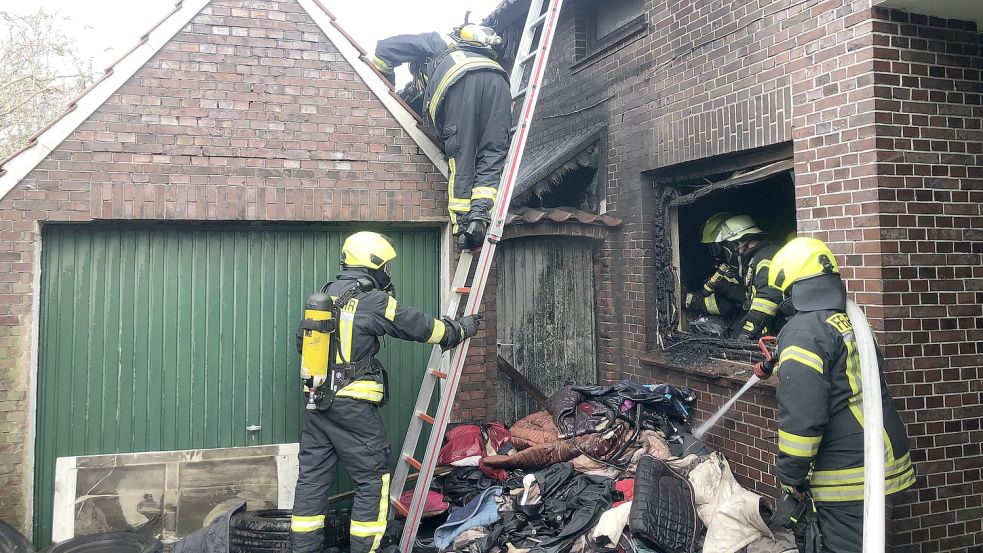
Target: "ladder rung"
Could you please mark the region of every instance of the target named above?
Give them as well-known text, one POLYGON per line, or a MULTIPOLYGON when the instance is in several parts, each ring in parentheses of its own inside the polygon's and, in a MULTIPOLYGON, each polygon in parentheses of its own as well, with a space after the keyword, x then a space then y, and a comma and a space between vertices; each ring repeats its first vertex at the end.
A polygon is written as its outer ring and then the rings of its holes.
POLYGON ((454 293, 463 294, 469 294, 471 290, 471 287, 459 287, 454 289, 454 293))
POLYGON ((519 65, 524 65, 530 61, 536 58, 538 53, 538 49, 534 51, 521 57, 516 63, 519 65))
POLYGON ((549 13, 548 11, 542 14, 532 21, 528 28, 529 30, 534 29, 542 25, 549 13))
POLYGON ((433 369, 429 371, 431 375, 437 378, 444 379, 448 376, 446 372, 441 371, 434 369, 433 369))
POLYGON ((514 101, 524 96, 528 93, 529 88, 525 87, 517 92, 512 96, 512 100, 514 101))
POLYGON ((411 455, 407 454, 404 457, 404 461, 411 466, 418 470, 422 470, 422 463, 411 456, 411 455))
POLYGON ((435 420, 433 417, 427 414, 422 412, 418 412, 417 417, 421 420, 429 424, 433 425, 435 420))
POLYGON ((409 512, 409 508, 401 502, 397 500, 391 500, 392 505, 403 517, 407 517, 409 512))

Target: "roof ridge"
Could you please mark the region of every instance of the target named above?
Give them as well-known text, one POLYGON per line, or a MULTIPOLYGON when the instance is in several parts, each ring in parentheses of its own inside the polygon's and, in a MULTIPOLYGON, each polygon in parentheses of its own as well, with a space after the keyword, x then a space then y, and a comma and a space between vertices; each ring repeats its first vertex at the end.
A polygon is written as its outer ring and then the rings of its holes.
MULTIPOLYGON (((213 0, 177 0, 173 9, 141 36, 137 43, 108 66, 100 77, 69 102, 64 112, 33 134, 25 145, 0 162, 0 201, 90 116, 96 111, 198 14, 213 0)), ((447 165, 438 146, 416 125, 423 120, 401 98, 366 57, 367 52, 337 23, 335 17, 320 0, 294 0, 302 7, 386 108, 442 174, 448 176, 447 165), (339 36, 356 54, 339 44, 339 36), (318 16, 318 12, 328 18, 327 26, 318 16), (313 12, 310 7, 316 7, 319 11, 313 12)))

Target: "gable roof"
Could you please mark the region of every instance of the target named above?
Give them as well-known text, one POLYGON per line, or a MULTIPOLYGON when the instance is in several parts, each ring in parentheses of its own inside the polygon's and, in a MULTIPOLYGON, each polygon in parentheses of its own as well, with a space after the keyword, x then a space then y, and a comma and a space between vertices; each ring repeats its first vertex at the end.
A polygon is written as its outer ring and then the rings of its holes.
MULTIPOLYGON (((7 159, 0 161, 0 200, 4 197, 99 108, 203 9, 213 0, 178 0, 171 12, 141 37, 138 43, 108 67, 96 81, 70 102, 64 113, 37 132, 26 145, 7 159)), ((367 86, 443 175, 448 176, 447 164, 439 148, 418 126, 421 121, 418 115, 404 103, 366 57, 367 53, 340 25, 332 13, 318 0, 295 0, 308 14, 367 86)))

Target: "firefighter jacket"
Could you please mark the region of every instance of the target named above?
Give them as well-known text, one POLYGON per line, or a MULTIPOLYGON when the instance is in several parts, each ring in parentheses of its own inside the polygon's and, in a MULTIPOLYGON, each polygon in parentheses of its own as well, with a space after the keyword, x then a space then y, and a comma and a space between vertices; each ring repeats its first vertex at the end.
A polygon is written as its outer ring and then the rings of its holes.
POLYGON ((491 48, 482 48, 460 43, 450 36, 433 32, 414 35, 399 35, 378 41, 373 63, 383 74, 392 75, 395 67, 405 63, 412 63, 415 71, 425 84, 424 108, 432 123, 436 125, 442 102, 449 88, 466 74, 475 71, 495 71, 507 79, 506 71, 494 60, 495 54, 491 48))
POLYGON ((743 309, 746 313, 745 318, 740 331, 749 335, 753 338, 775 332, 776 328, 775 320, 783 294, 778 289, 768 285, 768 277, 771 260, 778 251, 778 245, 761 245, 747 254, 747 262, 742 273, 746 294, 743 309))
MULTIPOLYGON (((779 451, 777 465, 779 479, 783 485, 792 487, 807 484, 816 502, 845 502, 862 501, 864 460, 863 401, 872 399, 865 396, 861 387, 860 365, 857 340, 845 309, 845 291, 838 275, 829 275, 829 280, 841 289, 821 296, 829 299, 824 307, 808 311, 800 311, 787 322, 778 336, 776 372, 779 378, 777 393, 779 408, 779 451)), ((882 376, 880 401, 883 409, 885 452, 885 494, 893 494, 908 488, 915 480, 906 432, 882 376)), ((879 365, 882 358, 878 350, 879 365)))
POLYGON ((744 287, 738 277, 736 269, 729 264, 721 263, 716 268, 714 272, 707 280, 700 291, 694 294, 695 298, 693 309, 700 312, 729 318, 731 315, 735 314, 745 301, 746 293, 744 287))
MULTIPOLYGON (((380 349, 379 337, 387 335, 395 338, 452 347, 461 341, 454 327, 414 307, 401 305, 389 294, 371 286, 369 290, 356 293, 352 299, 340 309, 338 324, 338 346, 333 363, 339 365, 367 366, 380 349)), ((383 402, 385 390, 382 378, 370 370, 368 374, 361 374, 337 392, 335 397, 346 397, 378 403, 383 402)), ((365 272, 345 268, 327 287, 326 292, 335 300, 354 286, 369 280, 365 272)), ((298 351, 300 348, 300 338, 298 334, 298 351)))

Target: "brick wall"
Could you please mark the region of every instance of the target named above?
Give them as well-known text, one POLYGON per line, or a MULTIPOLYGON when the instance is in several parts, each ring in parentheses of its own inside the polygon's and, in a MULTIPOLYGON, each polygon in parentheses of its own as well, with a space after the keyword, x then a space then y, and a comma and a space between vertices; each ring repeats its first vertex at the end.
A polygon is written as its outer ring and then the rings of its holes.
POLYGON ((914 447, 912 457, 919 473, 917 490, 908 495, 913 502, 896 510, 900 531, 897 543, 912 551, 952 550, 983 547, 981 453, 983 406, 983 170, 983 80, 983 42, 974 24, 887 11, 873 12, 873 91, 877 129, 877 191, 879 247, 862 253, 881 266, 880 298, 881 302, 880 339, 889 362, 889 385, 903 412, 914 447))
POLYGON ((446 217, 443 178, 298 4, 292 0, 261 2, 215 0, 0 202, 0 519, 15 522, 24 520, 25 479, 29 471, 26 433, 28 380, 38 225, 54 221, 122 220, 393 221, 442 223, 446 217))
POLYGON ((826 34, 837 38, 806 43, 803 54, 810 62, 793 76, 796 179, 801 230, 827 241, 845 264, 848 288, 857 302, 864 305, 887 359, 886 378, 911 438, 918 479, 914 488, 900 496, 894 514, 897 532, 892 543, 901 551, 961 550, 982 545, 980 495, 983 490, 979 462, 981 403, 980 377, 983 299, 979 294, 983 253, 979 239, 983 225, 981 102, 983 59, 979 34, 973 24, 866 8, 865 2, 844 2, 826 26, 826 34))

